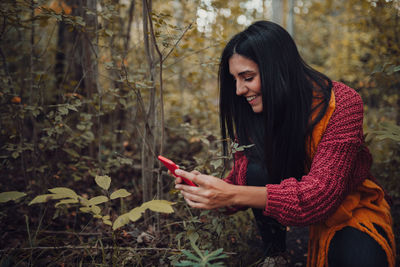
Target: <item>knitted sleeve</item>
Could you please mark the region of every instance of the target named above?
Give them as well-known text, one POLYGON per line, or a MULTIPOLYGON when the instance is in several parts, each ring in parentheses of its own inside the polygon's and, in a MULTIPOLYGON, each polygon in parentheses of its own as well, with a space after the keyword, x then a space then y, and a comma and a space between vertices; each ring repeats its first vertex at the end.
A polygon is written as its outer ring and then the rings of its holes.
POLYGON ((311 167, 310 172, 299 181, 294 178, 289 178, 284 180, 279 184, 267 184, 267 203, 264 211, 264 215, 273 217, 284 225, 307 225, 324 220, 335 211, 346 196, 350 189, 361 182, 354 179, 352 175, 352 171, 355 167, 355 162, 363 140, 362 134, 363 114, 363 105, 360 96, 352 89, 342 84, 336 83, 334 89, 336 101, 336 106, 334 111, 323 136, 317 148, 311 167))

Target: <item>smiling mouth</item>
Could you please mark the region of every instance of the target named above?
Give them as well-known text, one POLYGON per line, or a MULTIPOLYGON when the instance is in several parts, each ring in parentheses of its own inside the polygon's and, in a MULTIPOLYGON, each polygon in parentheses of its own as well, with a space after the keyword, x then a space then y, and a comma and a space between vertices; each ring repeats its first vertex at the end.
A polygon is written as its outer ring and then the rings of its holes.
POLYGON ((250 102, 256 98, 257 97, 259 96, 257 95, 253 96, 246 97, 246 99, 249 103, 250 102))

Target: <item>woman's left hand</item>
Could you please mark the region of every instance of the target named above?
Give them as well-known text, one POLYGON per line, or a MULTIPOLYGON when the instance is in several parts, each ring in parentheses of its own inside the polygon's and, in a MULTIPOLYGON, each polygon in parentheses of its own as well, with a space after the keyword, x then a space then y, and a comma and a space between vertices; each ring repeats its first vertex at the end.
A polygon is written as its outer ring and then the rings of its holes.
POLYGON ((232 188, 233 185, 229 184, 222 180, 218 178, 211 176, 202 174, 197 171, 187 172, 180 169, 174 172, 178 175, 184 177, 192 181, 199 186, 198 187, 186 185, 182 183, 175 184, 176 189, 180 190, 184 198, 189 205, 194 208, 207 209, 212 209, 229 206, 233 205, 233 196, 234 196, 232 188))

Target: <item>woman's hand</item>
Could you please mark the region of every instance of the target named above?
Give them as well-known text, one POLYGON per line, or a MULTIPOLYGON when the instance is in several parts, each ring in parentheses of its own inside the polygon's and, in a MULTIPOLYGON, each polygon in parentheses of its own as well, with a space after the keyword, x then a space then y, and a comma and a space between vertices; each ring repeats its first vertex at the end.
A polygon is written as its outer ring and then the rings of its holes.
POLYGON ((197 171, 187 172, 180 169, 175 171, 176 174, 183 177, 188 179, 198 185, 197 187, 193 186, 186 185, 182 183, 182 179, 178 177, 175 180, 176 185, 175 186, 176 189, 180 190, 184 198, 189 205, 194 208, 209 209, 213 209, 233 205, 234 190, 233 189, 234 185, 229 184, 222 180, 218 178, 211 176, 202 174, 197 171))

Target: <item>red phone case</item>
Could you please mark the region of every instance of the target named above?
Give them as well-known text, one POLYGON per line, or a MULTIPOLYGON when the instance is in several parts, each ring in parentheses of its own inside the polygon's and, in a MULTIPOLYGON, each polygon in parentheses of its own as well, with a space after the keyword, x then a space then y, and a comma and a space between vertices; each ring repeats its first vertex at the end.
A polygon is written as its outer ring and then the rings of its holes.
POLYGON ((183 177, 175 174, 175 170, 178 169, 177 165, 172 161, 160 155, 159 154, 158 158, 169 170, 175 177, 180 177, 183 181, 185 183, 192 186, 198 186, 191 181, 186 178, 183 177))

